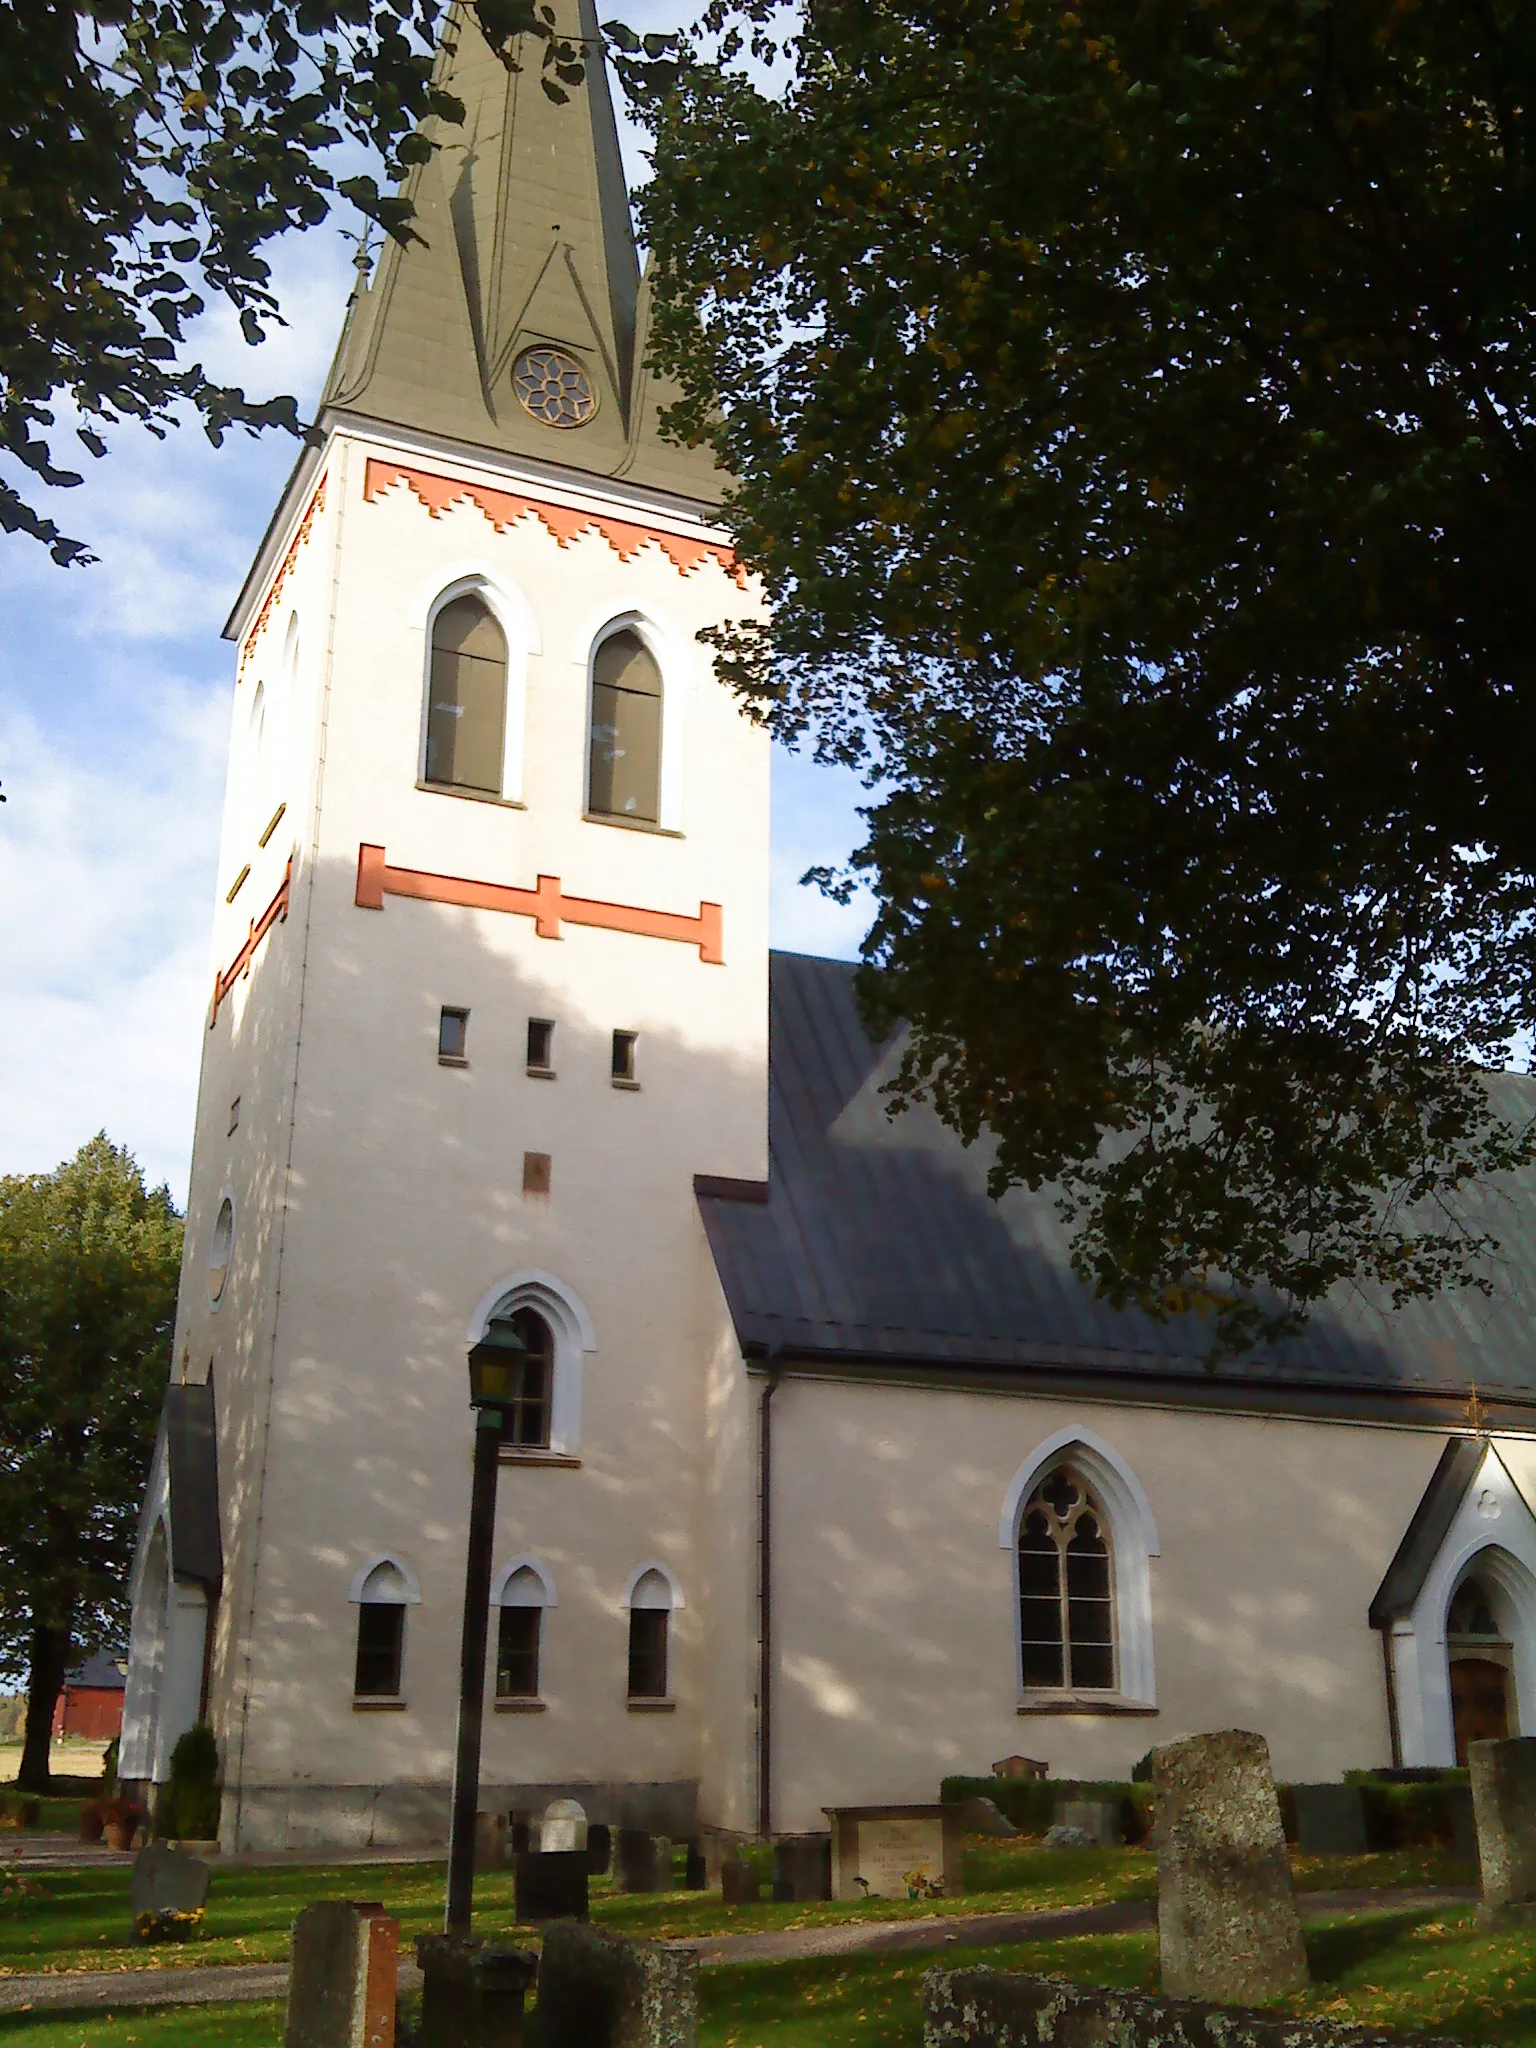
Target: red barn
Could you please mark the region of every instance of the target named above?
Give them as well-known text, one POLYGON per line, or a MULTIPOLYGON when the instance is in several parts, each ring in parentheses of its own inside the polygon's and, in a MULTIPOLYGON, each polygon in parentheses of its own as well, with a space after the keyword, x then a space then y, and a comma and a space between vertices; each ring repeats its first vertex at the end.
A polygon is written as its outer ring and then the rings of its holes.
POLYGON ((77 1737, 94 1740, 110 1740, 119 1736, 122 1724, 125 1678, 123 1660, 98 1650, 66 1676, 64 1688, 56 1704, 52 1731, 54 1738, 77 1737))

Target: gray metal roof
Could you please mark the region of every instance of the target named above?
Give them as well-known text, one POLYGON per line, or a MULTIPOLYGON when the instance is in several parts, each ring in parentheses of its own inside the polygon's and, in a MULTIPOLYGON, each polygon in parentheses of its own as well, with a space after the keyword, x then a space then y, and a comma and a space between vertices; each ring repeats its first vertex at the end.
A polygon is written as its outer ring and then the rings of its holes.
POLYGON ((1487 1445, 1475 1436, 1448 1441, 1371 1605, 1368 1616, 1371 1627, 1380 1628, 1397 1616, 1410 1612, 1417 1600, 1470 1484, 1481 1466, 1487 1445))
MULTIPOLYGON (((1536 1171, 1473 1190, 1463 1203, 1468 1222, 1501 1240, 1502 1254, 1490 1264, 1491 1295, 1464 1288, 1395 1312, 1365 1290, 1341 1288, 1316 1309, 1299 1337, 1208 1372, 1209 1326, 1191 1317, 1165 1324, 1105 1305, 1071 1271, 1068 1238, 1049 1191, 1015 1190, 994 1202, 985 1190, 993 1149, 986 1140, 968 1148, 924 1106, 891 1119, 880 1091, 900 1060, 901 1032, 877 1048, 861 1026, 848 963, 775 953, 770 994, 770 1177, 766 1200, 700 1183, 699 1206, 739 1339, 749 1353, 943 1368, 1070 1373, 1074 1380, 1162 1382, 1202 1399, 1243 1386, 1346 1396, 1350 1390, 1461 1399, 1474 1381, 1487 1397, 1536 1402, 1536 1171)), ((1536 1109, 1536 1082, 1512 1075, 1499 1081, 1536 1109)))

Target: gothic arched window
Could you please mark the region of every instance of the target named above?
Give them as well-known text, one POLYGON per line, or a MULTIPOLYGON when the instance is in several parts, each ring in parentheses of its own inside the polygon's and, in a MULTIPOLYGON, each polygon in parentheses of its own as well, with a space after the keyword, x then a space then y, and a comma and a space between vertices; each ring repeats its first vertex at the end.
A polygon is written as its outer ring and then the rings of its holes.
POLYGON ((1028 1688, 1111 1691, 1115 1688, 1115 1629, 1112 1564, 1106 1519, 1085 1483, 1069 1465, 1052 1471, 1029 1498, 1019 1524, 1017 1551, 1022 1686, 1028 1688))
POLYGON ((509 1574, 501 1588, 498 1606, 497 1653, 495 1690, 498 1700, 536 1700, 540 1692, 540 1661, 542 1616, 549 1597, 544 1580, 532 1566, 525 1564, 509 1574))
POLYGON ((424 778, 429 784, 493 795, 502 794, 508 666, 507 642, 501 627, 481 598, 467 595, 453 599, 437 612, 432 629, 424 778))
POLYGON ((504 1409, 503 1442, 521 1448, 547 1448, 550 1441, 555 1352, 555 1336, 547 1320, 535 1308, 523 1307, 516 1310, 510 1320, 525 1349, 518 1365, 518 1376, 514 1401, 504 1409))
POLYGON ((628 1695, 631 1701, 658 1700, 668 1697, 669 1667, 669 1621, 674 1602, 673 1587, 661 1570, 651 1567, 640 1574, 629 1596, 628 1695))
POLYGON ((410 1598, 410 1587, 402 1571, 392 1560, 382 1560, 371 1569, 357 1592, 358 1618, 353 1692, 361 1699, 398 1697, 401 1690, 406 1605, 410 1598))
POLYGON ((589 741, 588 812, 657 823, 660 812, 662 678, 657 662, 636 631, 626 627, 602 640, 594 654, 589 741))

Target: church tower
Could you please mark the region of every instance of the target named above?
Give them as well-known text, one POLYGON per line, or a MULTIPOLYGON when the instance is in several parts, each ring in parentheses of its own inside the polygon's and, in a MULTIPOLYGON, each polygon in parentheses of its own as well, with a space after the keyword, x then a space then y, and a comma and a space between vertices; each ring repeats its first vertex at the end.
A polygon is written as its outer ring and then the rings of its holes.
POLYGON ((467 113, 412 180, 418 241, 387 247, 351 307, 317 422, 230 620, 237 675, 175 1364, 138 1547, 122 1775, 162 1782, 176 1736, 202 1716, 220 1744, 225 1845, 244 1848, 443 1840, 448 1816, 472 1438, 465 1356, 493 1316, 512 1320, 527 1348, 521 1396, 503 1443, 482 1783, 488 1804, 530 1804, 569 1788, 600 1818, 679 1833, 752 1823, 750 1500, 723 1500, 718 1377, 735 1352, 695 1190, 760 1188, 766 1178, 768 743, 739 713, 697 635, 755 606, 717 517, 721 480, 709 457, 660 438, 666 392, 646 366, 646 311, 592 1, 578 0, 588 80, 561 106, 542 93, 537 50, 509 70, 456 9, 442 67, 467 113))

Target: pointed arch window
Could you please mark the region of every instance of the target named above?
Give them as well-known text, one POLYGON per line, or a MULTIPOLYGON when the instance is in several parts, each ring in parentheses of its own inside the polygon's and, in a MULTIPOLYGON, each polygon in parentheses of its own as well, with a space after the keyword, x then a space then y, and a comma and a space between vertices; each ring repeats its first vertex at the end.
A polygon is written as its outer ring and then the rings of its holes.
POLYGON ((503 629, 482 599, 467 594, 450 601, 437 612, 432 629, 424 780, 430 784, 488 795, 501 795, 507 703, 508 651, 503 629))
POLYGON ((669 1623, 674 1601, 673 1588, 661 1571, 653 1567, 642 1572, 631 1592, 628 1656, 628 1696, 631 1701, 659 1701, 668 1697, 669 1661, 669 1623))
POLYGON ((550 1442, 555 1369, 555 1336, 547 1319, 533 1307, 519 1307, 510 1318, 525 1350, 518 1363, 515 1397, 503 1410, 502 1443, 521 1449, 549 1448, 550 1442))
POLYGON ((593 662, 589 742, 588 809, 591 814, 655 823, 659 821, 663 685, 660 668, 638 632, 626 626, 599 642, 593 662))
POLYGON ((543 1613, 549 1597, 543 1578, 530 1566, 525 1564, 509 1575, 500 1593, 497 1638, 496 1695, 498 1700, 536 1700, 540 1693, 540 1657, 543 1613))
POLYGON ((363 1699, 392 1699, 400 1696, 403 1660, 405 1613, 411 1590, 401 1570, 392 1560, 382 1560, 369 1571, 357 1593, 358 1623, 354 1675, 354 1696, 363 1699))
POLYGON ((1020 1625, 1021 1682, 1025 1689, 1049 1688, 1070 1691, 1113 1691, 1116 1683, 1116 1640, 1112 1561, 1107 1519, 1083 1478, 1068 1465, 1053 1470, 1032 1494, 1019 1521, 1017 1556, 1020 1625))

